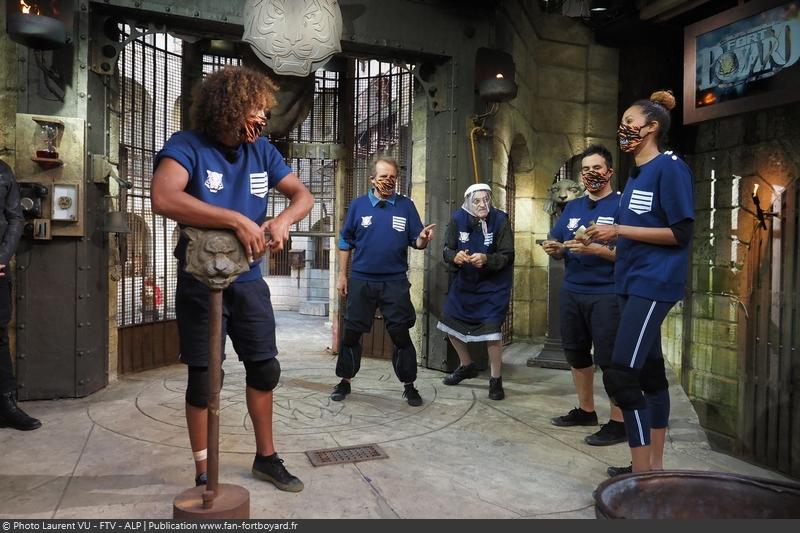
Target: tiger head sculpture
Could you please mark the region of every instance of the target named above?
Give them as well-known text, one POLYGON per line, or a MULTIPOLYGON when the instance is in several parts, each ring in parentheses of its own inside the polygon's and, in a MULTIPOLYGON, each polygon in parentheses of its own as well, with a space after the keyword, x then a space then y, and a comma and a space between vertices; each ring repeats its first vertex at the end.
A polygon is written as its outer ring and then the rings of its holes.
POLYGON ((182 231, 188 239, 186 254, 186 265, 185 270, 212 290, 222 290, 226 288, 241 274, 250 270, 249 263, 245 255, 245 250, 236 236, 233 232, 224 230, 202 230, 197 228, 187 227, 182 231))
POLYGON ((299 76, 307 76, 327 61, 332 55, 341 51, 342 17, 340 8, 336 0, 246 0, 243 12, 244 28, 243 40, 249 43, 259 59, 277 73, 299 76))
POLYGON ((585 188, 583 184, 572 179, 565 178, 557 181, 554 181, 548 190, 548 197, 545 203, 544 209, 548 214, 552 215, 561 210, 567 202, 585 195, 585 188))

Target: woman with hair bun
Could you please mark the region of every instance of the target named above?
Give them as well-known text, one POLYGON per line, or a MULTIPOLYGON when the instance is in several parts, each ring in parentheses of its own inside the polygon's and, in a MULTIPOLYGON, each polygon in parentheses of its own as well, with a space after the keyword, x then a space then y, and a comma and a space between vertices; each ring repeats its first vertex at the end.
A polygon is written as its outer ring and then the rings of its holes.
POLYGON ((660 334, 661 324, 674 304, 683 298, 688 271, 688 258, 694 218, 693 177, 687 165, 671 152, 661 152, 670 124, 670 112, 675 106, 675 99, 670 91, 656 91, 649 99, 637 101, 624 112, 618 131, 620 151, 633 153, 636 163, 622 195, 616 224, 610 225, 593 225, 586 231, 591 240, 616 243, 615 286, 620 299, 620 320, 610 369, 603 376, 605 388, 613 402, 622 409, 632 457, 631 467, 608 467, 609 476, 635 472, 663 469, 663 455, 670 405, 660 334))

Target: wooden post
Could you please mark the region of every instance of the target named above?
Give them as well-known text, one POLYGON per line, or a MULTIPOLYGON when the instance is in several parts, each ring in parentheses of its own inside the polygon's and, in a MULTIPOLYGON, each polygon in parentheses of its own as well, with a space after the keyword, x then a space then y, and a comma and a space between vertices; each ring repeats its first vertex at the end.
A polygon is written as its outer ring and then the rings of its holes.
POLYGON ((187 489, 173 500, 173 518, 188 519, 249 518, 249 492, 241 486, 219 483, 219 421, 222 355, 222 333, 223 292, 241 273, 250 269, 243 248, 233 232, 217 230, 199 230, 195 228, 185 228, 184 233, 190 240, 187 249, 187 272, 192 274, 209 288, 208 383, 207 434, 207 485, 187 489), (236 272, 219 272, 213 276, 209 274, 217 269, 208 267, 215 264, 216 256, 223 255, 239 268, 236 272))

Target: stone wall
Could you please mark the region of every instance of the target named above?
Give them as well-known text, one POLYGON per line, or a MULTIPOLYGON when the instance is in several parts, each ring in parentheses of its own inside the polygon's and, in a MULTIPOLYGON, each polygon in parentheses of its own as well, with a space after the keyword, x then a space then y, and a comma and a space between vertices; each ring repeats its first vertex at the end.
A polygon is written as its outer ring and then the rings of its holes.
POLYGON ((497 203, 507 209, 509 159, 513 161, 514 177, 516 263, 514 281, 514 339, 538 339, 546 333, 547 325, 548 257, 534 241, 545 238, 550 228, 550 217, 543 209, 554 175, 564 163, 591 143, 602 143, 616 153, 616 127, 618 123, 618 50, 595 44, 591 31, 580 22, 561 16, 541 13, 535 3, 514 0, 502 4, 498 13, 497 46, 513 56, 516 66, 516 80, 519 87, 518 96, 510 102, 501 105, 498 114, 486 124, 492 129, 485 143, 491 143, 491 175, 497 203))
MULTIPOLYGON (((759 196, 762 207, 767 211, 783 189, 800 175, 800 103, 787 106, 704 122, 697 127, 693 153, 686 158, 695 175, 696 217, 691 270, 691 308, 687 313, 691 318, 687 353, 682 354, 683 336, 681 309, 674 310, 663 330, 665 352, 674 366, 681 367, 681 358, 689 368, 683 368, 684 386, 693 402, 701 421, 718 444, 731 446, 737 436, 739 417, 746 407, 739 403, 745 376, 739 362, 748 355, 739 352, 746 336, 744 310, 749 304, 751 272, 746 269, 750 241, 755 230, 752 196, 754 183, 760 185, 759 196)), ((751 307, 749 320, 755 311, 751 307)))
MULTIPOLYGON (((411 184, 410 197, 414 201, 423 224, 430 222, 427 206, 427 183, 426 164, 429 157, 427 141, 428 133, 426 125, 427 101, 418 85, 412 108, 411 127, 412 135, 411 141, 412 153, 411 184)), ((409 281, 411 285, 411 299, 417 315, 415 326, 409 331, 417 351, 418 362, 424 366, 426 362, 426 319, 425 315, 428 310, 429 299, 426 297, 425 284, 426 253, 409 249, 409 281)), ((443 242, 443 237, 445 230, 445 224, 438 224, 434 231, 438 234, 438 242, 443 242)), ((437 249, 431 249, 431 260, 438 267, 437 261, 439 256, 437 249)))

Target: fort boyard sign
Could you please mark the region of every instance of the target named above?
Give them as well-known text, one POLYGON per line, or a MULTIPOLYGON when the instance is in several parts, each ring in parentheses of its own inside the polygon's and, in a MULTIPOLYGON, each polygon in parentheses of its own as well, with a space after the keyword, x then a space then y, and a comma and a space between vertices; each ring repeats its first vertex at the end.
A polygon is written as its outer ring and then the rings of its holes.
POLYGON ((743 5, 687 27, 685 31, 684 122, 691 123, 783 104, 800 98, 800 23, 800 1, 754 0, 743 5))

